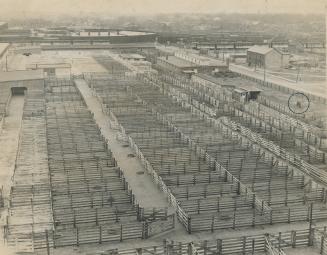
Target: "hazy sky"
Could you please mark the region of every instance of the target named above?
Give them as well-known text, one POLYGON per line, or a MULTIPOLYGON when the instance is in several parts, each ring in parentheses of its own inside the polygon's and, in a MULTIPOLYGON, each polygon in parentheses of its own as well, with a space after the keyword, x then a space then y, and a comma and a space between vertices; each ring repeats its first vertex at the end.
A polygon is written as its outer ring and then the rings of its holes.
POLYGON ((155 13, 192 12, 247 12, 256 13, 260 11, 261 13, 270 12, 316 13, 324 13, 326 0, 0 0, 0 19, 9 15, 14 16, 20 16, 23 14, 29 17, 32 13, 41 12, 45 14, 48 13, 69 14, 76 15, 81 12, 94 12, 112 14, 142 14, 155 13))

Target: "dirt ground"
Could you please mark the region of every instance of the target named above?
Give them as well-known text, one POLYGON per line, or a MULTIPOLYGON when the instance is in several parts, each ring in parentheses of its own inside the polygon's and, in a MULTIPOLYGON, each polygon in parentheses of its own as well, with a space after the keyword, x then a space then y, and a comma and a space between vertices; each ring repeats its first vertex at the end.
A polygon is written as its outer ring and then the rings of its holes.
POLYGON ((8 116, 6 116, 2 131, 0 131, 0 178, 0 186, 4 187, 5 196, 7 197, 10 190, 10 186, 11 178, 13 174, 18 145, 19 135, 20 130, 23 111, 24 101, 24 96, 13 96, 11 99, 8 110, 8 116))
MULTIPOLYGON (((24 101, 24 96, 15 96, 11 98, 8 110, 8 116, 5 117, 5 122, 1 131, 0 129, 0 186, 3 187, 3 193, 5 200, 5 206, 8 207, 8 199, 10 192, 11 182, 11 178, 14 172, 15 162, 18 146, 19 136, 23 111, 24 101)), ((3 231, 0 231, 0 255, 10 254, 10 251, 3 247, 3 231)), ((0 211, 0 225, 3 225, 5 223, 6 215, 7 211, 0 211)))
POLYGON ((320 250, 314 247, 304 247, 302 248, 288 248, 284 250, 286 255, 316 255, 320 254, 320 250))

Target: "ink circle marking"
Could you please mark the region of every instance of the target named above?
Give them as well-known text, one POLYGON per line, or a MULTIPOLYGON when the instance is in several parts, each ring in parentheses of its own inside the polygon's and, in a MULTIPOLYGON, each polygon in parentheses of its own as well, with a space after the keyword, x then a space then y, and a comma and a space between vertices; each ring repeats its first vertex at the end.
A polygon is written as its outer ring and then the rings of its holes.
POLYGON ((310 101, 308 96, 303 93, 299 92, 296 92, 291 95, 288 100, 288 106, 290 111, 295 114, 302 114, 306 112, 309 109, 310 105, 310 101))

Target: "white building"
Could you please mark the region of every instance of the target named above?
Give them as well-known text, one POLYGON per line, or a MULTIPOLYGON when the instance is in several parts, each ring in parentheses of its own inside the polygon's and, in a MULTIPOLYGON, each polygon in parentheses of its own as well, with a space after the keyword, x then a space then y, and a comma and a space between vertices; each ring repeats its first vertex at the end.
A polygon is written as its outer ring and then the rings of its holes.
POLYGON ((266 46, 260 46, 256 45, 254 46, 253 46, 247 50, 247 61, 248 65, 254 67, 271 69, 287 67, 289 65, 289 61, 290 57, 289 53, 285 53, 275 48, 273 48, 266 46))

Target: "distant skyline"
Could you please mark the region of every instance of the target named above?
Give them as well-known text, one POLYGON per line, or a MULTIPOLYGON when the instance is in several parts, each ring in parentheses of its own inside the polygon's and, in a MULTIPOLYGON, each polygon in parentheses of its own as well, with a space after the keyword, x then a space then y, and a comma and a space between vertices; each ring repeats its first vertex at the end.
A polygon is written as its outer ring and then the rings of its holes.
POLYGON ((301 13, 306 14, 317 13, 325 13, 326 0, 0 0, 0 18, 17 17, 23 17, 30 18, 36 15, 40 15, 44 16, 51 15, 68 15, 77 16, 81 13, 97 13, 100 15, 140 15, 165 13, 231 13, 235 12, 246 13, 301 13))

